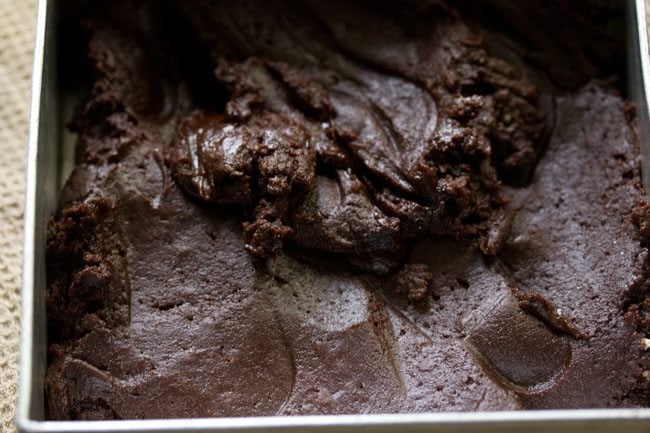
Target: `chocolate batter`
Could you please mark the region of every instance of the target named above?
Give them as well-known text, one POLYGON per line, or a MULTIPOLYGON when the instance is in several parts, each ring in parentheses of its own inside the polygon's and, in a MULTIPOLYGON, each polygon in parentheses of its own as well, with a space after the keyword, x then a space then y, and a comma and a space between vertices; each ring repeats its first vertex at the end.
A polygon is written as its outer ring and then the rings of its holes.
POLYGON ((94 4, 85 22, 95 80, 89 96, 72 125, 79 134, 76 166, 62 193, 60 211, 49 224, 47 249, 49 366, 45 380, 47 416, 51 419, 104 419, 530 409, 539 408, 636 407, 648 405, 649 285, 647 242, 650 218, 639 176, 640 156, 633 108, 617 93, 603 52, 620 48, 602 23, 611 11, 583 5, 579 17, 569 5, 486 1, 484 19, 465 3, 426 2, 208 1, 108 2, 94 4), (537 33, 543 23, 579 34, 564 46, 544 41, 537 33))

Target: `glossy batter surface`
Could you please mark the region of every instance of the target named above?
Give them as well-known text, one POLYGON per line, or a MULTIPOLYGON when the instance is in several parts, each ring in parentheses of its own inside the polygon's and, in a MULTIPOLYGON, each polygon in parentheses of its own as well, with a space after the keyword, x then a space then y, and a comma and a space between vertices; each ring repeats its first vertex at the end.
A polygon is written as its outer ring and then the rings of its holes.
POLYGON ((610 71, 602 55, 593 54, 590 43, 614 51, 617 43, 602 28, 597 10, 570 44, 559 46, 539 38, 538 22, 575 30, 575 13, 570 7, 485 1, 486 12, 511 17, 496 28, 482 25, 475 12, 459 1, 458 10, 442 2, 412 3, 245 1, 192 1, 177 2, 109 2, 96 4, 85 21, 95 82, 72 126, 79 132, 76 166, 62 193, 60 211, 47 228, 49 366, 45 380, 47 414, 50 419, 100 419, 493 410, 590 407, 635 407, 649 404, 644 337, 649 329, 646 268, 649 218, 639 178, 639 149, 633 109, 602 77, 610 71))

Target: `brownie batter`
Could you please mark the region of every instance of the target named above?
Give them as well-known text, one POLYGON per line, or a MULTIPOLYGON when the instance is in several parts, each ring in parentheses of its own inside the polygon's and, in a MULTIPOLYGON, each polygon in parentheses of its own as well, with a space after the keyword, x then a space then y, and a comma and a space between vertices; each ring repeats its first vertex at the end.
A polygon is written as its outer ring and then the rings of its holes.
POLYGON ((202 1, 176 2, 97 2, 84 21, 95 82, 72 125, 79 134, 76 166, 61 195, 60 212, 49 222, 47 247, 49 365, 45 379, 47 416, 51 419, 108 419, 648 406, 650 268, 646 238, 650 237, 650 212, 640 182, 640 155, 633 108, 618 94, 603 52, 618 50, 616 38, 605 31, 606 6, 581 6, 580 17, 568 6, 486 0, 484 19, 462 1, 453 7, 444 2, 202 1), (547 24, 575 33, 579 22, 585 31, 561 47, 540 38, 538 29, 547 24))

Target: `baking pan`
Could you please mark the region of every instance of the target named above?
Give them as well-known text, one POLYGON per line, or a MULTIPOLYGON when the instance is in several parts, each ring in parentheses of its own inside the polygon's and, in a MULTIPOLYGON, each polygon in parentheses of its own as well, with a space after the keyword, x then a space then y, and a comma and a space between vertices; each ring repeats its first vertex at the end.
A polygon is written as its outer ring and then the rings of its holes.
MULTIPOLYGON (((605 409, 500 412, 351 415, 190 419, 128 421, 45 421, 43 383, 46 364, 45 273, 44 259, 46 223, 55 210, 58 193, 72 162, 70 143, 74 140, 66 131, 64 123, 70 116, 70 109, 83 90, 83 80, 72 80, 77 86, 69 87, 71 79, 57 80, 59 59, 71 53, 57 53, 59 33, 56 28, 69 28, 60 14, 80 2, 70 2, 41 0, 38 5, 38 18, 34 62, 25 210, 24 265, 22 297, 22 314, 19 397, 16 425, 21 432, 182 432, 342 432, 354 431, 363 432, 513 432, 517 431, 538 432, 650 432, 650 409, 605 409)), ((645 0, 628 0, 625 4, 627 11, 628 54, 627 81, 630 95, 637 103, 637 112, 644 158, 643 173, 646 189, 650 183, 650 120, 648 102, 650 98, 650 64, 646 26, 645 0)))

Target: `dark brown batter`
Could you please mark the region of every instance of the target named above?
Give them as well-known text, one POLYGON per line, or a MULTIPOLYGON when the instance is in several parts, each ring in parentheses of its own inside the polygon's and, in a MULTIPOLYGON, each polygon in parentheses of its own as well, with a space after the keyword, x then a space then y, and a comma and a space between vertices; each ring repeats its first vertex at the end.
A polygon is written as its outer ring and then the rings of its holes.
POLYGON ((430 19, 431 27, 418 34, 420 45, 405 39, 403 23, 394 22, 364 6, 343 3, 334 5, 276 2, 240 2, 236 6, 195 2, 184 7, 212 53, 216 67, 216 77, 231 92, 223 114, 212 116, 196 112, 184 122, 170 152, 171 169, 183 188, 207 202, 242 205, 252 209, 252 222, 244 226, 245 239, 253 255, 266 257, 278 251, 282 240, 304 248, 342 254, 355 264, 375 273, 386 273, 401 262, 410 240, 426 235, 448 235, 459 237, 484 231, 487 219, 504 202, 498 191, 497 170, 505 180, 520 183, 527 181, 537 160, 544 115, 536 106, 536 88, 504 62, 488 55, 483 42, 466 27, 443 16, 430 19), (396 35, 393 45, 401 46, 404 52, 364 50, 361 44, 369 37, 345 19, 361 16, 377 25, 382 19, 396 35), (276 35, 276 23, 288 24, 282 33, 276 35))
POLYGON ((89 57, 96 76, 90 96, 73 123, 79 134, 77 164, 62 194, 60 212, 51 222, 47 235, 49 366, 45 380, 47 413, 50 419, 94 419, 489 410, 590 407, 635 407, 648 405, 646 333, 650 332, 647 248, 650 220, 639 178, 640 157, 633 110, 602 77, 611 72, 603 54, 594 54, 593 47, 616 51, 616 39, 603 30, 603 10, 584 6, 579 20, 571 7, 486 0, 484 17, 499 16, 502 23, 488 25, 463 1, 456 9, 443 2, 191 1, 177 2, 108 2, 96 4, 84 24, 89 34, 89 57), (543 21, 573 33, 579 21, 584 31, 562 47, 538 37, 543 21), (534 22, 527 34, 522 23, 534 22))

